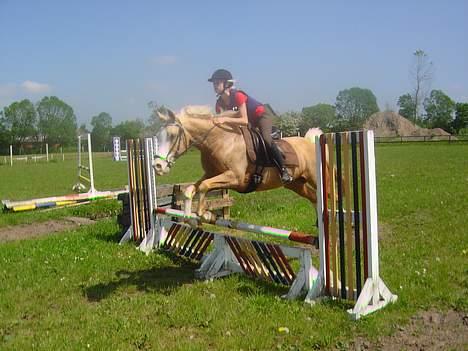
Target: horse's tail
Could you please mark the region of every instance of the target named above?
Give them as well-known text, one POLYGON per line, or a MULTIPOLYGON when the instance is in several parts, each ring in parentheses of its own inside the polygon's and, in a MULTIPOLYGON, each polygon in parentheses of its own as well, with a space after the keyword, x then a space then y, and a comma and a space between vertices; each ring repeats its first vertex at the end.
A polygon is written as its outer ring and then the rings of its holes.
POLYGON ((314 144, 315 144, 315 137, 320 135, 324 133, 323 132, 320 128, 310 128, 306 133, 304 137, 305 138, 310 142, 314 144))
MULTIPOLYGON (((310 142, 315 145, 315 142, 316 136, 320 136, 324 132, 319 128, 310 128, 307 132, 304 137, 305 138, 310 142)), ((325 159, 327 160, 327 164, 325 168, 325 172, 324 176, 327 180, 326 182, 328 186, 327 193, 328 191, 328 197, 330 197, 330 184, 331 178, 329 172, 329 156, 328 147, 325 147, 325 159)), ((335 182, 337 179, 337 169, 335 165, 334 164, 333 169, 334 176, 335 182)), ((337 197, 338 195, 336 193, 335 197, 335 201, 337 201, 337 197)), ((344 181, 343 179, 337 181, 345 182, 344 181)))

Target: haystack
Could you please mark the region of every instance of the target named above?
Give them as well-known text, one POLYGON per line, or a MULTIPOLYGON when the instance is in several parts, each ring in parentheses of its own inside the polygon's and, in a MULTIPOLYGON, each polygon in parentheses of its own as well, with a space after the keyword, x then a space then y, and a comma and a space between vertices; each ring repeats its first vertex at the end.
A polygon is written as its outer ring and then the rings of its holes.
POLYGON ((430 129, 418 127, 410 121, 397 113, 390 111, 386 111, 373 114, 364 125, 364 129, 373 129, 376 137, 387 137, 410 136, 422 136, 420 137, 429 136, 433 137, 442 136, 449 136, 449 133, 440 128, 430 129))

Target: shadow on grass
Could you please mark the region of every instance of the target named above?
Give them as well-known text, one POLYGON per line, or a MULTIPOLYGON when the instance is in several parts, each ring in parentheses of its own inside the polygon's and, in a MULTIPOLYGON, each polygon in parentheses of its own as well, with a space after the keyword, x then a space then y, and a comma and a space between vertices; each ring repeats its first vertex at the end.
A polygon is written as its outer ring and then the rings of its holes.
MULTIPOLYGON (((202 281, 195 278, 195 271, 199 266, 199 264, 180 257, 169 252, 160 252, 157 254, 167 256, 176 266, 166 267, 158 267, 137 271, 120 270, 115 273, 115 278, 105 283, 101 283, 84 289, 84 293, 89 302, 98 302, 107 298, 118 290, 130 287, 135 287, 138 292, 146 292, 151 293, 156 292, 168 296, 172 294, 180 287, 202 281)), ((232 287, 235 292, 246 297, 264 296, 275 297, 286 295, 290 287, 278 284, 258 278, 253 278, 241 273, 235 273, 232 275, 217 279, 215 280, 221 282, 226 279, 234 279, 234 281, 222 283, 232 287)), ((340 301, 334 300, 324 300, 323 303, 338 309, 349 308, 353 306, 340 301)), ((102 236, 103 241, 111 236, 102 236)), ((306 296, 304 291, 304 296, 299 298, 299 300, 306 296)))
MULTIPOLYGON (((96 240, 104 241, 110 243, 118 244, 127 230, 127 228, 123 228, 111 233, 109 232, 100 232, 95 235, 96 240)), ((135 245, 137 244, 132 244, 135 245)))
POLYGON ((158 292, 169 296, 177 288, 185 284, 190 284, 195 281, 194 274, 194 269, 193 265, 186 265, 181 267, 169 267, 155 268, 138 271, 132 271, 120 270, 115 273, 116 279, 105 283, 101 283, 84 289, 84 294, 90 302, 98 302, 108 297, 118 289, 131 286, 135 286, 137 291, 144 292, 158 292))
POLYGON ((119 230, 112 233, 100 233, 95 235, 95 238, 98 240, 104 241, 105 242, 114 243, 118 244, 122 238, 126 231, 127 230, 119 230))

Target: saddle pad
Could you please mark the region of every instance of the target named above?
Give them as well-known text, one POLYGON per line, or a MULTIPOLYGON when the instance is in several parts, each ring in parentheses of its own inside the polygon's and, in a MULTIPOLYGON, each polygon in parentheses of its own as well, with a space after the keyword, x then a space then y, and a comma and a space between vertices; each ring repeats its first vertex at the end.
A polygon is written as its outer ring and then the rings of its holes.
MULTIPOLYGON (((249 128, 245 126, 240 126, 245 142, 246 146, 247 154, 249 161, 255 164, 257 160, 257 155, 256 148, 258 148, 260 143, 255 139, 261 136, 253 131, 249 128)), ((284 139, 272 141, 275 142, 279 148, 283 156, 285 163, 286 167, 298 167, 298 158, 294 150, 290 144, 284 139)), ((271 162, 264 166, 274 166, 271 162)))

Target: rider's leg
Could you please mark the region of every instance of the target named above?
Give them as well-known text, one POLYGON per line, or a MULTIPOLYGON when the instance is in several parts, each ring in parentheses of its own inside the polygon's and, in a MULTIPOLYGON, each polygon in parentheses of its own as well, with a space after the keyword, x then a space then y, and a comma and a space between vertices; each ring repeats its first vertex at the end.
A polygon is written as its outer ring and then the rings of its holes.
POLYGON ((270 150, 270 154, 271 154, 280 172, 282 183, 288 183, 292 181, 292 177, 289 174, 284 164, 284 159, 280 151, 275 143, 273 143, 271 135, 272 131, 272 120, 266 116, 262 116, 258 121, 258 127, 260 131, 265 142, 270 150))

